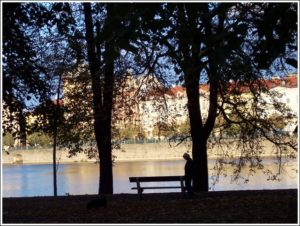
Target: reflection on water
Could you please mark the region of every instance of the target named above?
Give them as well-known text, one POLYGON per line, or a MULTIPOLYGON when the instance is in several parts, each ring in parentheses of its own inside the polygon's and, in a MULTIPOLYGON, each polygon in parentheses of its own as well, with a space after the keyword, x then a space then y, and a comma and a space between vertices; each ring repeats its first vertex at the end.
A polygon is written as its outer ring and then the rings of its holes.
MULTIPOLYGON (((5 197, 38 196, 53 195, 53 187, 52 164, 44 165, 3 165, 2 196, 5 197)), ((114 182, 114 193, 136 193, 136 191, 131 189, 134 185, 129 183, 128 177, 135 176, 144 176, 183 175, 185 160, 170 161, 151 161, 129 162, 117 162, 113 168, 114 182)), ((250 179, 248 183, 244 183, 244 179, 237 182, 231 182, 231 176, 226 177, 222 174, 219 181, 215 186, 211 187, 211 190, 234 190, 257 189, 276 189, 297 188, 297 181, 298 177, 296 161, 292 161, 285 165, 284 169, 279 177, 280 181, 267 180, 269 176, 262 172, 270 169, 275 173, 278 167, 269 158, 263 161, 265 166, 264 171, 257 171, 250 179)), ((97 164, 91 163, 76 163, 72 164, 60 164, 58 167, 57 179, 58 185, 58 195, 64 195, 68 193, 73 195, 78 194, 97 194, 98 190, 99 174, 99 168, 97 164)), ((209 161, 210 177, 210 187, 213 182, 213 172, 214 161, 209 161)), ((161 192, 176 191, 175 189, 171 190, 164 189, 165 190, 148 190, 145 192, 161 192)), ((247 178, 249 170, 243 170, 243 176, 247 178)), ((228 176, 232 172, 232 168, 227 168, 228 176)), ((176 182, 165 182, 170 185, 176 182)), ((150 186, 156 183, 147 183, 150 186)))

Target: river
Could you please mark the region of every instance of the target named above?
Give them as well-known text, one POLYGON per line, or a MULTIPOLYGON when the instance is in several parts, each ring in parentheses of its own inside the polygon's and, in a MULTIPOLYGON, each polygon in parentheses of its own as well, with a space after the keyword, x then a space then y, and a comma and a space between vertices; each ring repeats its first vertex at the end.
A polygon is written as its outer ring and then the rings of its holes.
MULTIPOLYGON (((2 197, 20 197, 43 196, 49 196, 53 195, 53 185, 52 164, 23 165, 2 165, 2 197)), ((298 187, 298 164, 296 160, 291 160, 287 162, 277 180, 268 180, 267 172, 271 171, 276 172, 278 167, 271 159, 264 159, 264 169, 257 171, 247 180, 232 181, 231 173, 233 167, 226 167, 228 176, 223 172, 219 179, 219 182, 213 185, 214 178, 214 172, 213 168, 215 164, 214 160, 209 160, 210 190, 214 191, 227 190, 246 190, 269 189, 285 189, 298 187)), ((113 171, 114 183, 114 193, 136 193, 136 190, 130 190, 135 185, 129 183, 129 177, 134 176, 183 175, 185 160, 171 160, 169 161, 144 161, 118 162, 114 163, 113 171)), ((98 164, 92 163, 70 163, 66 164, 59 164, 57 173, 58 195, 98 194, 99 168, 98 164)), ((176 189, 169 190, 165 189, 163 190, 146 190, 145 193, 152 192, 166 192, 171 191, 175 193, 176 189)), ((249 171, 246 166, 242 171, 242 177, 247 178, 249 171)), ((176 182, 167 182, 168 186, 176 182)), ((155 185, 154 182, 148 185, 155 185)))

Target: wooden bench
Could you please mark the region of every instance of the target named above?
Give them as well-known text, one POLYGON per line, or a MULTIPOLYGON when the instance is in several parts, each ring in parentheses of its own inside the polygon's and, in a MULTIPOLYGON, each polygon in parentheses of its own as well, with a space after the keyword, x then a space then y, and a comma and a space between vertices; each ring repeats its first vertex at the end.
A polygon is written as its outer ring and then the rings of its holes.
POLYGON ((129 181, 132 183, 136 183, 136 187, 131 188, 131 189, 135 189, 139 192, 138 193, 140 200, 142 197, 142 193, 144 189, 168 189, 181 188, 181 191, 184 195, 185 190, 184 183, 184 176, 149 176, 145 177, 129 177, 129 181), (172 181, 178 181, 180 182, 180 186, 141 186, 141 183, 148 182, 170 182, 172 181))

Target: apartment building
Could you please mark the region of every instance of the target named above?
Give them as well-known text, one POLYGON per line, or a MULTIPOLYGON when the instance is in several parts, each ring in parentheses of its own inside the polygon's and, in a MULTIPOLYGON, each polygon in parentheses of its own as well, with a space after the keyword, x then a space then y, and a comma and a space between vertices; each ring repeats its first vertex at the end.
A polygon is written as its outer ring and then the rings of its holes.
MULTIPOLYGON (((158 79, 150 75, 132 76, 129 72, 117 79, 114 94, 113 122, 115 127, 121 129, 126 129, 129 125, 133 125, 144 131, 146 138, 163 139, 154 131, 158 124, 173 125, 179 125, 188 121, 187 99, 185 87, 181 86, 174 86, 166 89, 158 79)), ((92 94, 88 71, 86 65, 80 65, 79 67, 66 73, 63 80, 63 98, 64 106, 74 110, 65 114, 68 119, 82 114, 85 118, 78 127, 89 127, 92 131, 93 127, 92 94)), ((272 105, 272 98, 276 97, 279 102, 284 103, 294 116, 291 119, 284 130, 290 132, 294 130, 297 123, 299 104, 298 76, 293 74, 283 78, 275 77, 265 81, 269 94, 262 94, 261 97, 265 103, 269 104, 265 110, 266 114, 270 116, 276 113, 281 114, 276 107, 272 105)), ((199 84, 199 91, 200 92, 199 101, 203 120, 206 119, 209 106, 209 84, 199 84)), ((251 109, 251 93, 248 87, 239 87, 240 94, 233 93, 229 95, 233 97, 237 95, 248 103, 242 107, 251 109)), ((9 121, 9 117, 10 113, 4 110, 3 115, 3 121, 9 121)), ((17 125, 17 122, 11 122, 2 126, 5 131, 6 126, 17 125)))
MULTIPOLYGON (((180 86, 176 86, 166 89, 158 79, 148 74, 144 75, 134 76, 129 71, 123 76, 117 78, 114 93, 115 94, 113 114, 113 121, 116 128, 125 128, 129 125, 133 125, 139 127, 144 131, 147 138, 155 138, 157 139, 165 137, 158 137, 155 133, 155 127, 160 124, 174 125, 178 125, 188 121, 187 100, 185 87, 180 86)), ((275 77, 265 81, 269 94, 262 94, 263 101, 270 104, 265 113, 272 116, 276 111, 275 107, 271 104, 273 96, 279 96, 281 102, 285 104, 295 115, 294 119, 289 123, 291 127, 286 130, 291 130, 295 125, 298 113, 298 99, 299 95, 297 81, 297 75, 290 75, 284 78, 275 77), (280 95, 273 94, 278 92, 280 95)), ((81 66, 76 73, 70 74, 64 83, 64 99, 65 104, 71 103, 73 100, 67 100, 73 97, 76 92, 80 92, 89 98, 84 98, 81 103, 84 107, 85 111, 91 112, 91 91, 90 86, 86 83, 88 80, 83 78, 84 82, 80 87, 80 82, 75 85, 70 83, 69 77, 77 78, 84 75, 87 76, 86 70, 86 66, 81 66)), ((209 84, 199 84, 199 100, 202 118, 204 121, 207 117, 209 102, 209 84)), ((232 92, 230 97, 237 97, 240 99, 244 99, 247 104, 241 107, 251 109, 251 102, 252 96, 249 87, 245 86, 238 87, 239 93, 232 92)), ((236 92, 238 84, 231 83, 229 89, 236 92)), ((227 111, 231 111, 229 107, 227 111)))

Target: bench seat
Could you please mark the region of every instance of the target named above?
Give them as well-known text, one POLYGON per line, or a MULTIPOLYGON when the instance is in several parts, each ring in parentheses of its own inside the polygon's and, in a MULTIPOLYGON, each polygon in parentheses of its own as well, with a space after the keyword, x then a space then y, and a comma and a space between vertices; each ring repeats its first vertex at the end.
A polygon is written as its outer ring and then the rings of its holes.
POLYGON ((137 187, 133 187, 130 189, 137 190, 139 195, 140 199, 142 199, 142 193, 144 189, 176 189, 180 188, 182 193, 186 192, 185 191, 184 184, 184 176, 149 176, 145 177, 129 177, 129 181, 132 183, 136 183, 137 187), (169 182, 171 181, 178 181, 180 182, 180 186, 141 186, 141 183, 150 182, 169 182))
MULTIPOLYGON (((172 189, 175 188, 173 189, 177 188, 181 188, 181 186, 167 186, 161 187, 163 186, 159 186, 155 187, 140 187, 143 189, 172 189)), ((130 189, 134 190, 139 189, 137 187, 133 187, 130 189)))

